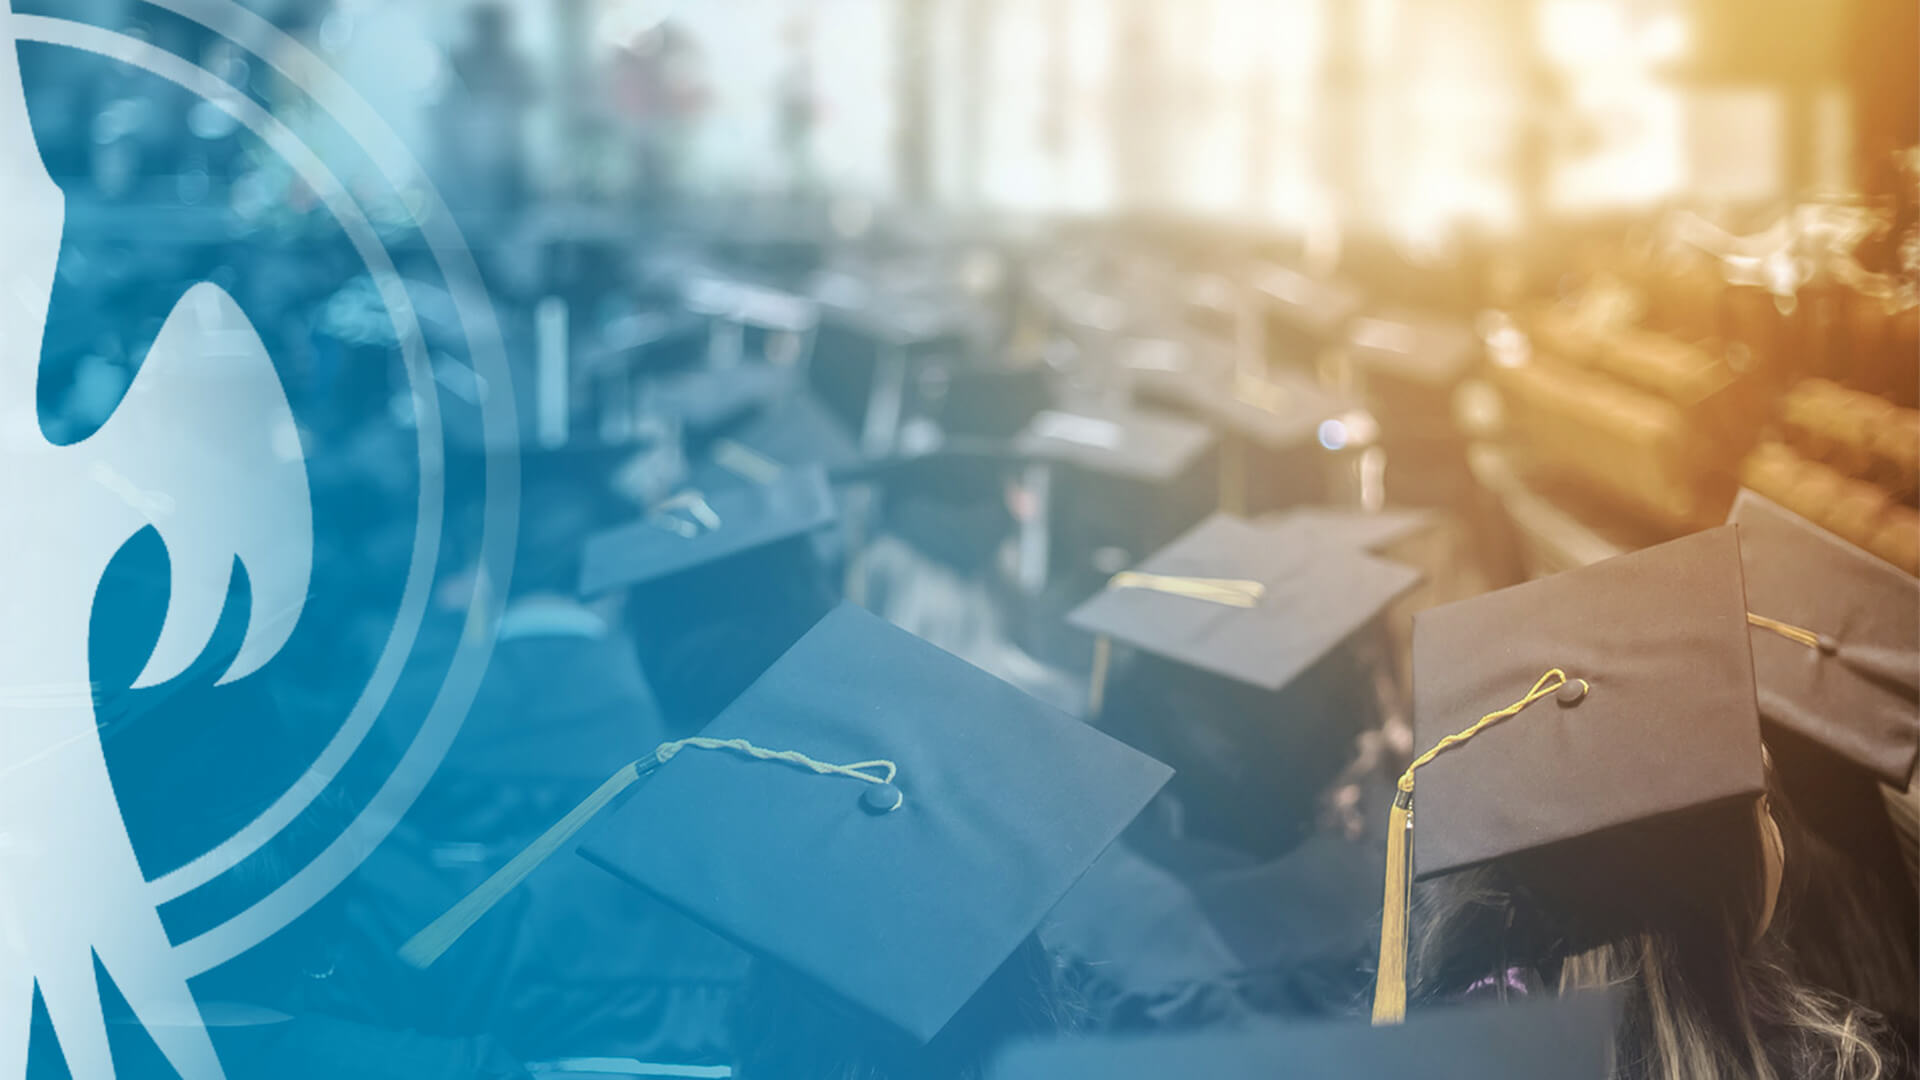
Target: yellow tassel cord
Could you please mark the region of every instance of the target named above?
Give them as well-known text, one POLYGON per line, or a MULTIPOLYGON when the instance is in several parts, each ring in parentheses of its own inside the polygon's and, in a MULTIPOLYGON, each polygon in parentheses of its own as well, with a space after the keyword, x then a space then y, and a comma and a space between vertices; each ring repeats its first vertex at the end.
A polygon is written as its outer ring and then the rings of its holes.
MULTIPOLYGON (((897 773, 895 762, 880 759, 845 765, 823 762, 797 752, 766 750, 742 739, 721 740, 702 736, 662 743, 651 756, 625 765, 571 811, 481 884, 403 945, 398 954, 405 963, 421 970, 431 965, 520 883, 558 851, 625 790, 685 749, 736 751, 757 759, 796 765, 822 775, 838 775, 873 784, 891 784, 897 773)), ((904 800, 891 807, 897 810, 904 800)))
POLYGON ((1109 582, 1109 588, 1140 589, 1165 593, 1232 607, 1254 608, 1265 595, 1265 585, 1253 580, 1160 575, 1131 571, 1116 574, 1109 582))
POLYGON ((1749 612, 1746 619, 1750 625, 1768 630, 1810 648, 1819 649, 1821 645, 1820 635, 1811 630, 1749 612))
MULTIPOLYGON (((1128 571, 1115 575, 1109 582, 1109 587, 1119 589, 1145 589, 1237 608, 1254 608, 1265 595, 1265 585, 1253 580, 1172 576, 1128 571)), ((1111 640, 1106 634, 1096 638, 1090 675, 1088 713, 1093 719, 1102 714, 1111 660, 1111 640)))
MULTIPOLYGON (((1372 1015, 1374 1025, 1400 1023, 1406 1012, 1406 965, 1409 934, 1410 883, 1410 845, 1413 822, 1413 796, 1416 771, 1446 752, 1468 741, 1486 729, 1513 716, 1540 699, 1556 692, 1570 680, 1563 670, 1555 667, 1542 675, 1525 696, 1505 708, 1486 714, 1466 729, 1446 737, 1414 760, 1398 780, 1395 802, 1390 815, 1379 960, 1372 1015)), ((1584 689, 1590 688, 1586 680, 1574 680, 1584 689)))

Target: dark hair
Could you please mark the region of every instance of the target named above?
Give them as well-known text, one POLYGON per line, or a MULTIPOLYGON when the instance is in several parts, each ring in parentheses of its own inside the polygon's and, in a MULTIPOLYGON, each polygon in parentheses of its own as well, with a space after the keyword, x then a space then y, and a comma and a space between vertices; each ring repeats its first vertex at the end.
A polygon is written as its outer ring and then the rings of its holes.
MULTIPOLYGON (((1895 1059, 1884 1020, 1870 1009, 1810 982, 1792 950, 1789 932, 1810 878, 1822 872, 1818 850, 1777 790, 1767 800, 1784 842, 1784 874, 1776 912, 1764 933, 1756 934, 1765 901, 1758 830, 1749 847, 1723 865, 1749 868, 1723 883, 1713 902, 1675 917, 1653 914, 1635 926, 1595 938, 1554 904, 1544 904, 1499 863, 1442 878, 1418 888, 1409 963, 1410 997, 1429 1001, 1456 999, 1489 984, 1504 998, 1519 970, 1529 982, 1559 993, 1613 986, 1624 993, 1613 1075, 1619 1080, 1784 1080, 1803 1077, 1871 1080, 1895 1074, 1895 1059)), ((1647 904, 1654 914, 1665 905, 1647 904)))
POLYGON ((932 1040, 924 1045, 827 995, 813 983, 770 962, 758 960, 734 1006, 732 1026, 736 1056, 733 1075, 739 1080, 981 1080, 995 1053, 1014 1040, 1055 1036, 1078 1026, 1080 1014, 1067 991, 1058 963, 1035 936, 1028 937, 932 1040))

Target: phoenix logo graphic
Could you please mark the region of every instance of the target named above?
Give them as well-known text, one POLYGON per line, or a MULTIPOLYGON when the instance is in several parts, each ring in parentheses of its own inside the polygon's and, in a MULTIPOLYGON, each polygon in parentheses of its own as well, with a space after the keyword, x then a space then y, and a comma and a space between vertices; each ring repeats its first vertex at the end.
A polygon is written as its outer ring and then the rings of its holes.
POLYGON ((0 1080, 24 1076, 36 984, 75 1080, 109 1080, 114 1074, 95 969, 96 956, 171 1064, 187 1080, 224 1076, 205 1028, 177 1021, 198 1012, 148 889, 116 801, 93 712, 88 665, 89 620, 94 594, 110 560, 137 531, 156 528, 167 549, 173 583, 161 634, 135 686, 156 686, 185 672, 211 642, 238 561, 245 568, 253 597, 246 636, 221 681, 236 680, 260 668, 285 645, 302 608, 311 567, 312 521, 305 467, 290 407, 263 343, 229 295, 211 284, 194 285, 176 304, 116 413, 93 436, 72 445, 54 446, 41 433, 35 401, 39 359, 64 226, 64 197, 45 170, 28 120, 8 0, 0 0, 0 1080))

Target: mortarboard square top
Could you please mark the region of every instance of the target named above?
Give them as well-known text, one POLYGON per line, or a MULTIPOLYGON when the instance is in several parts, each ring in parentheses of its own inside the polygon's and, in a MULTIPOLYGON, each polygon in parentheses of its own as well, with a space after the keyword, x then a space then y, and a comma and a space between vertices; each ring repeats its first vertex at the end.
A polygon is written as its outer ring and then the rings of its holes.
POLYGON ((644 519, 588 537, 582 556, 580 591, 585 597, 648 584, 810 534, 836 521, 834 497, 823 471, 816 466, 783 470, 766 484, 705 493, 683 493, 644 519))
POLYGON ((1763 718, 1829 749, 1897 789, 1907 788, 1920 750, 1920 581, 1752 491, 1741 491, 1729 519, 1739 530, 1749 612, 1757 618, 1751 632, 1757 692, 1763 718))
POLYGON ((736 753, 682 751, 661 767, 589 835, 581 854, 749 949, 803 976, 921 1042, 932 1038, 1020 944, 1171 776, 1168 768, 864 611, 844 605, 827 616, 710 725, 704 735, 806 754, 821 762, 889 762, 897 766, 893 789, 736 753), (894 806, 875 794, 898 794, 894 806))
POLYGON ((1091 409, 1074 411, 1048 410, 1038 413, 1016 440, 1016 452, 1040 459, 1066 463, 1098 473, 1153 482, 1168 482, 1183 476, 1213 444, 1214 438, 1205 426, 1174 416, 1133 410, 1091 409))
POLYGON ((1199 524, 1070 614, 1069 623, 1086 632, 1104 635, 1184 665, 1268 691, 1285 688, 1421 580, 1418 571, 1313 539, 1300 532, 1253 523, 1218 513, 1199 524), (1259 588, 1248 606, 1213 602, 1154 586, 1165 579, 1200 579, 1255 583, 1259 588))
POLYGON ((1402 1026, 1371 1027, 1349 1021, 1265 1026, 1173 1036, 1075 1039, 1025 1045, 1008 1051, 990 1075, 991 1080, 1163 1080, 1181 1075, 1217 1080, 1396 1080, 1415 1077, 1425 1080, 1605 1080, 1609 1077, 1619 1005, 1616 995, 1595 993, 1515 1003, 1460 1006, 1420 1013, 1402 1026))
POLYGON ((1414 796, 1414 868, 1420 878, 1622 835, 1631 827, 1669 822, 1686 813, 1757 799, 1765 789, 1738 545, 1733 528, 1722 527, 1597 564, 1419 613, 1413 621, 1413 686, 1415 747, 1426 751, 1485 716, 1514 706, 1553 668, 1565 672, 1567 684, 1420 766, 1414 796))

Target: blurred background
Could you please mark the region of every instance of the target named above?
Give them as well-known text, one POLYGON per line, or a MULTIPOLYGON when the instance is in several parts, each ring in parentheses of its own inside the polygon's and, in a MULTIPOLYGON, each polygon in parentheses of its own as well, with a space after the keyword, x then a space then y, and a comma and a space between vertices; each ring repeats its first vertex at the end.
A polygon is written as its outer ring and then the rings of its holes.
MULTIPOLYGON (((1615 505, 1595 525, 1669 530, 1718 517, 1741 461, 1762 441, 1832 464, 1826 442, 1859 436, 1852 418, 1821 434, 1766 427, 1833 382, 1912 406, 1916 13, 1898 0, 1741 4, 1707 0, 1044 0, 737 0, 725 4, 636 0, 254 2, 311 56, 254 56, 171 12, 126 0, 85 0, 59 13, 134 34, 200 64, 306 139, 390 232, 429 208, 418 185, 393 185, 273 66, 319 61, 338 70, 404 138, 459 219, 501 301, 565 300, 573 351, 642 351, 693 276, 714 271, 832 308, 874 282, 932 303, 993 293, 998 324, 981 328, 997 359, 1069 340, 1081 352, 1197 335, 1257 364, 1303 369, 1359 404, 1420 413, 1382 438, 1450 433, 1523 448, 1476 464, 1482 486, 1521 483, 1536 465, 1615 505), (1446 323, 1473 338, 1399 394, 1352 345, 1350 321, 1368 308, 1446 323), (1590 383, 1610 404, 1575 426, 1666 425, 1665 442, 1622 457, 1555 422, 1555 401, 1586 400, 1590 383), (1663 363, 1695 369, 1686 387, 1659 373, 1663 363), (1629 330, 1653 334, 1616 349, 1601 342, 1629 330)), ((376 298, 349 270, 306 257, 242 275, 213 249, 307 246, 335 229, 299 178, 219 107, 102 60, 28 46, 28 78, 45 156, 67 190, 110 231, 160 213, 141 244, 251 282, 256 323, 285 325, 282 356, 340 409, 365 410, 331 359, 376 298), (325 300, 318 327, 294 296, 325 300)), ((80 319, 76 338, 56 332, 48 391, 106 398, 142 349, 80 319)), ((82 293, 135 268, 97 255, 62 278, 82 293)), ((1910 479, 1885 462, 1868 470, 1895 501, 1911 501, 1910 479)), ((103 402, 74 401, 80 429, 103 402)), ((1771 448, 1760 469, 1798 467, 1771 448)), ((1839 469, 1858 480, 1869 447, 1839 469)))
MULTIPOLYGON (((697 1023, 592 1025, 595 1009, 647 1011, 574 970, 530 983, 481 953, 432 991, 408 973, 382 998, 350 981, 337 942, 365 938, 366 971, 388 971, 394 947, 622 761, 706 723, 834 602, 844 597, 1173 761, 1148 712, 1189 719, 1192 700, 1127 694, 1137 708, 1098 715, 1105 674, 1155 684, 1066 622, 1066 613, 1217 509, 1264 521, 1285 514, 1421 569, 1425 583, 1390 612, 1332 612, 1359 625, 1298 707, 1341 717, 1325 768, 1282 813, 1262 804, 1249 832, 1284 849, 1314 831, 1342 838, 1356 897, 1327 906, 1365 921, 1379 881, 1356 780, 1406 749, 1406 611, 1597 560, 1719 522, 1745 484, 1903 568, 1920 573, 1920 29, 1912 0, 247 0, 284 38, 221 35, 180 13, 214 9, 191 0, 15 0, 17 11, 92 23, 194 64, 213 80, 196 91, 99 55, 24 40, 21 67, 43 159, 67 195, 68 222, 40 380, 42 426, 58 442, 82 439, 113 412, 166 314, 196 280, 227 288, 266 339, 299 420, 315 497, 315 585, 295 639, 261 678, 235 688, 129 691, 165 604, 165 552, 137 541, 103 587, 95 669, 105 674, 107 756, 150 877, 190 860, 285 791, 355 707, 399 619, 424 624, 370 745, 337 776, 341 806, 359 806, 412 738, 474 619, 499 614, 497 660, 435 789, 338 902, 358 913, 257 962, 369 1023, 439 1033, 499 1032, 520 1060, 593 1050, 724 1060, 697 1023), (687 538, 758 528, 750 559, 698 572, 592 572, 588 538, 633 522, 687 538), (461 290, 424 237, 450 220, 463 231, 498 322, 507 368, 489 371, 462 325, 461 290), (367 100, 412 153, 376 157, 300 86, 327 67, 367 100), (513 574, 483 551, 484 477, 511 461, 523 482, 513 574), (402 615, 423 497, 446 505, 423 617, 402 615), (344 205, 366 216, 394 263, 370 269, 337 216, 344 205), (470 829, 452 808, 505 790, 545 793, 470 829), (525 649, 558 627, 585 640, 577 674, 525 649), (552 790, 498 781, 550 753, 572 770, 552 790), (479 419, 503 395, 518 415, 518 446, 479 419), (281 153, 291 138, 311 149, 341 189, 281 153)), ((338 832, 324 801, 276 846, 277 864, 164 911, 177 941, 254 901, 338 832)), ((512 924, 530 955, 604 958, 569 915, 512 924)), ((1280 856, 1223 827, 1222 854, 1167 862, 1192 881, 1280 856)), ((1313 1012, 1354 989, 1337 979, 1313 991, 1268 987, 1272 1012, 1313 1012)), ((740 965, 728 953, 673 992, 692 986, 733 985, 740 965)), ((1367 928, 1352 927, 1340 979, 1364 970, 1367 928)), ((1289 938, 1254 919, 1247 941, 1334 940, 1318 930, 1289 938)))

